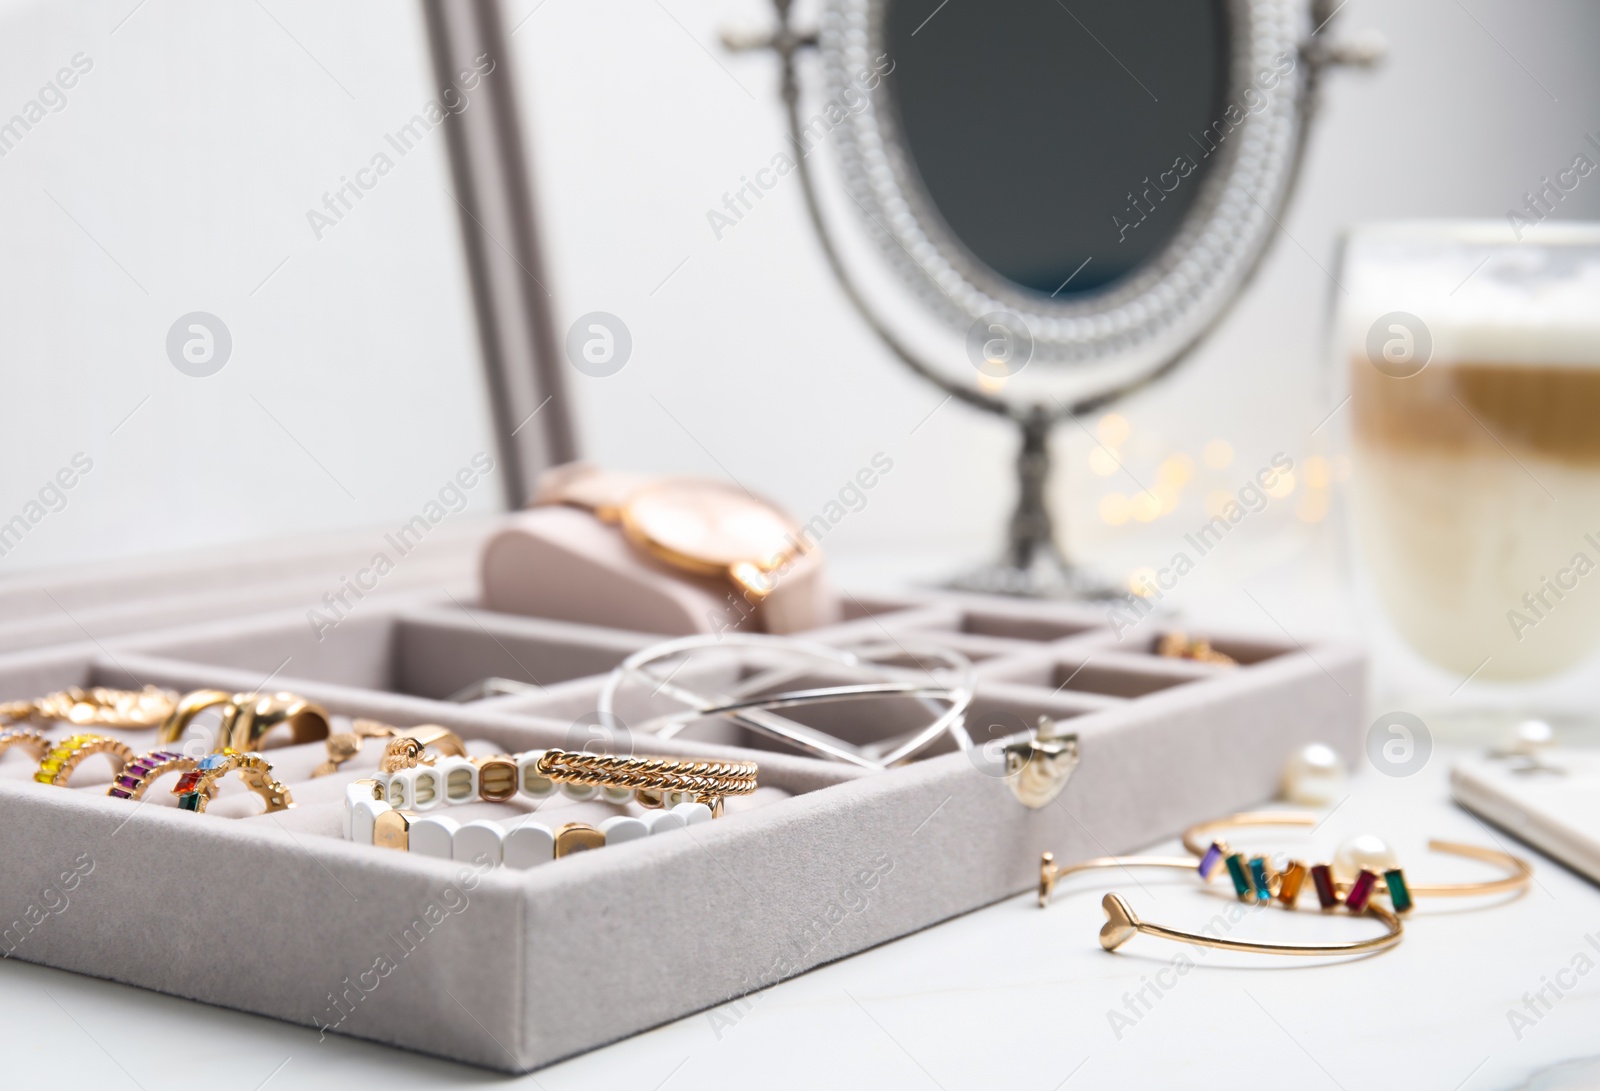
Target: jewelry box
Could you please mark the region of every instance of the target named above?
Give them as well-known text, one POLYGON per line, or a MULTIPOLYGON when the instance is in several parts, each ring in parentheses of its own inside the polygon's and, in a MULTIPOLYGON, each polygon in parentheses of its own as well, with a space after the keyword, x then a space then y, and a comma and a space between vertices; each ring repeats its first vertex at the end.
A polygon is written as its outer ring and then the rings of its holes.
MULTIPOLYGON (((516 871, 351 844, 340 835, 344 785, 376 768, 379 747, 369 747, 331 777, 307 779, 321 745, 266 750, 298 805, 273 815, 194 814, 107 797, 104 786, 62 789, 32 782, 20 755, 0 759, 0 936, 12 956, 506 1072, 525 1072, 695 1012, 709 1012, 796 974, 1035 887, 1041 849, 1065 862, 1133 850, 1198 821, 1272 796, 1288 755, 1317 741, 1355 761, 1365 683, 1362 655, 1347 645, 1206 636, 1236 667, 1157 656, 1161 627, 1153 618, 1119 641, 1097 608, 929 593, 892 599, 845 596, 847 621, 806 635, 829 644, 885 639, 955 648, 976 662, 977 689, 967 722, 979 739, 1024 731, 1045 714, 1076 735, 1081 761, 1057 797, 1037 809, 1024 806, 994 763, 952 747, 880 773, 788 753, 737 732, 719 742, 633 737, 634 752, 757 761, 775 799, 697 826, 516 871)), ((339 716, 445 726, 489 752, 564 746, 593 710, 606 671, 656 636, 492 613, 455 593, 418 591, 370 601, 319 634, 296 609, 0 656, 0 699, 29 698, 77 684, 293 691, 339 716), (442 698, 490 675, 538 688, 460 705, 442 698)))

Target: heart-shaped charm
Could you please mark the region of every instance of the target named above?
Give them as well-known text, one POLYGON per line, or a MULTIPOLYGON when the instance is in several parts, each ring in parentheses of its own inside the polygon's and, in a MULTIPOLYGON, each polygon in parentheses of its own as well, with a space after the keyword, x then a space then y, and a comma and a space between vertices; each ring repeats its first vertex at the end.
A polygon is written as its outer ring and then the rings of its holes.
POLYGON ((1079 763, 1078 737, 1075 733, 1061 732, 1053 719, 1041 716, 1036 730, 1027 740, 1009 745, 1005 752, 1007 781, 1013 793, 1027 806, 1034 809, 1043 808, 1058 796, 1079 763))
POLYGON ((1103 948, 1109 951, 1115 950, 1137 934, 1139 920, 1123 899, 1114 893, 1107 893, 1102 900, 1102 907, 1107 917, 1107 923, 1103 925, 1099 933, 1099 939, 1103 948))

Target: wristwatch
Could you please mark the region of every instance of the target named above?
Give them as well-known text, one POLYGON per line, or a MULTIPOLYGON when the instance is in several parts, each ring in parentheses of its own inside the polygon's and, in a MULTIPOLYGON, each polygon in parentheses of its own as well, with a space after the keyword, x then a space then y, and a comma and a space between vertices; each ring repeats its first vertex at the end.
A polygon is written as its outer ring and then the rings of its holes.
POLYGON ((725 578, 759 615, 767 632, 790 632, 820 623, 801 602, 816 599, 811 577, 821 565, 820 549, 804 539, 803 528, 775 505, 735 485, 708 479, 668 477, 658 478, 608 471, 587 463, 570 463, 545 472, 537 481, 533 505, 564 504, 590 511, 603 522, 617 525, 632 547, 668 565, 692 574, 725 578))

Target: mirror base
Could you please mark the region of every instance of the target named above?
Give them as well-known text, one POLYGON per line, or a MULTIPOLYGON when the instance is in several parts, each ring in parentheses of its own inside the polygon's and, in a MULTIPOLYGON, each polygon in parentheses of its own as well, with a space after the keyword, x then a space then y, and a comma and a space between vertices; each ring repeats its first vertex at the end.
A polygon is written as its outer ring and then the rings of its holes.
POLYGON ((960 575, 946 585, 951 589, 1023 597, 1104 600, 1120 597, 1118 588, 1070 560, 1057 541, 1047 499, 1047 486, 1053 462, 1049 446, 1050 431, 1061 416, 1040 405, 1016 419, 1022 435, 1016 462, 1017 503, 1010 520, 1007 549, 1003 560, 960 575))
POLYGON ((1017 597, 1087 601, 1107 601, 1121 597, 1117 588, 1094 573, 1071 563, 1057 553, 1052 554, 1026 569, 1003 561, 982 566, 964 573, 942 584, 944 588, 964 592, 1017 597))

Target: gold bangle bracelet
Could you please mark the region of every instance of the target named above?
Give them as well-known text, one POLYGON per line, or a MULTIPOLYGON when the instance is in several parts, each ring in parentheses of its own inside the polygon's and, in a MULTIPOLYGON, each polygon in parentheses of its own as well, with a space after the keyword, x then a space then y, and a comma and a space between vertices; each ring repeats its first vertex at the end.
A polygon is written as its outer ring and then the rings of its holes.
MULTIPOLYGON (((1106 893, 1101 904, 1107 918, 1099 933, 1099 942, 1104 949, 1113 952, 1139 933, 1170 940, 1212 948, 1249 953, 1298 956, 1342 956, 1366 954, 1389 949, 1400 942, 1404 926, 1394 912, 1374 902, 1368 901, 1361 912, 1383 923, 1386 930, 1381 936, 1346 943, 1293 945, 1240 940, 1175 929, 1141 920, 1121 896, 1115 893, 1106 893)), ((1056 866, 1052 853, 1046 852, 1041 856, 1039 898, 1041 907, 1046 905, 1059 879, 1081 871, 1104 868, 1154 867, 1193 870, 1196 863, 1190 859, 1167 857, 1100 857, 1065 867, 1056 866)))
POLYGON ((40 762, 39 770, 33 775, 36 782, 65 787, 76 768, 86 759, 97 754, 107 754, 113 762, 114 774, 120 774, 125 765, 134 758, 133 751, 125 744, 109 737, 89 734, 76 734, 56 743, 40 762))
POLYGON ((19 728, 0 731, 0 755, 14 747, 21 747, 29 753, 35 762, 41 762, 54 744, 41 732, 19 728))
MULTIPOLYGON (((1404 891, 1390 891, 1386 877, 1378 878, 1375 889, 1392 897, 1398 892, 1406 902, 1411 897, 1461 897, 1486 896, 1519 891, 1529 886, 1534 870, 1526 860, 1504 852, 1463 843, 1433 839, 1428 842, 1429 850, 1473 859, 1505 868, 1508 873, 1504 878, 1473 882, 1447 883, 1414 883, 1404 878, 1404 891)), ((1315 827, 1319 821, 1315 816, 1304 812, 1263 811, 1240 813, 1189 827, 1182 835, 1183 847, 1199 858, 1208 857, 1214 845, 1225 854, 1227 846, 1222 841, 1213 841, 1209 835, 1221 831, 1257 826, 1315 827)), ((1342 889, 1349 885, 1341 881, 1337 885, 1342 889)))

